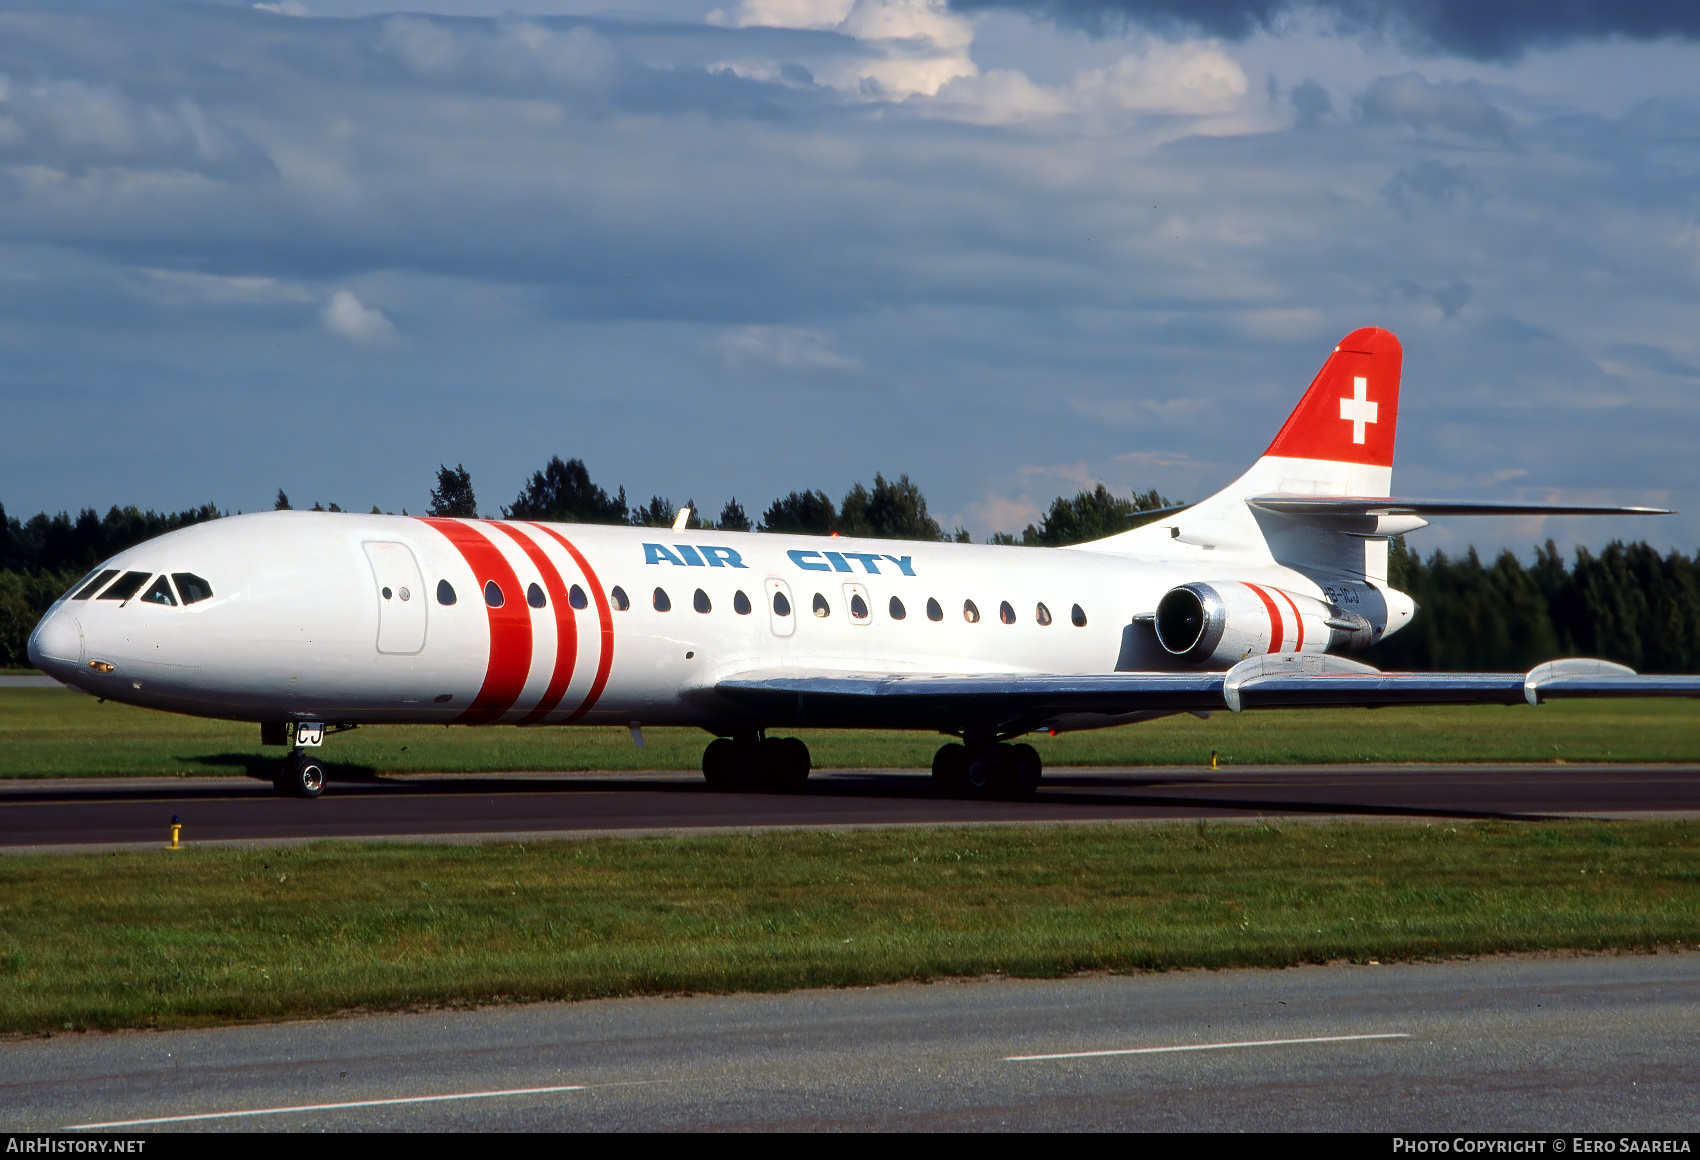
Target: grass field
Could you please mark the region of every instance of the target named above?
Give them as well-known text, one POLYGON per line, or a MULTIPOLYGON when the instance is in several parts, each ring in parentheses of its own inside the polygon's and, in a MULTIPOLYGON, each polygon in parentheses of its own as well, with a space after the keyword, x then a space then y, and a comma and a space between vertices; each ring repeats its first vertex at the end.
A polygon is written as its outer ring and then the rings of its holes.
MULTIPOLYGON (((1214 748, 1225 762, 1238 764, 1376 761, 1700 761, 1700 702, 1686 701, 1560 702, 1535 709, 1525 706, 1216 713, 1207 721, 1185 715, 1140 725, 1033 739, 1048 765, 1205 764, 1214 748)), ((128 707, 57 689, 0 689, 0 777, 35 777, 267 773, 281 760, 282 750, 259 745, 257 727, 196 719, 128 707)), ((636 749, 624 728, 529 729, 368 726, 327 739, 324 758, 350 772, 404 773, 551 770, 696 769, 708 735, 696 729, 646 728, 646 749, 636 749)), ((801 730, 818 767, 927 767, 942 738, 923 732, 801 730)))
POLYGON ((0 859, 0 1030, 196 1024, 432 1005, 695 991, 771 990, 989 974, 1056 976, 1075 972, 1409 958, 1555 949, 1647 948, 1700 943, 1700 821, 1602 824, 1321 825, 1191 824, 811 833, 460 847, 338 843, 267 851, 198 850, 0 859))

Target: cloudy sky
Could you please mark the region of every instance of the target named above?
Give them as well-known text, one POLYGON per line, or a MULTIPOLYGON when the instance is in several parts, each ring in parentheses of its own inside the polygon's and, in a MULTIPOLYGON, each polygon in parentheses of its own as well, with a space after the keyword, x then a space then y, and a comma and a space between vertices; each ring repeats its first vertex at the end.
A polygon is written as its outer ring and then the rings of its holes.
POLYGON ((67 3, 0 7, 0 500, 11 514, 94 505, 267 507, 280 486, 298 503, 421 510, 438 463, 464 463, 492 513, 551 455, 585 458, 597 482, 717 508, 731 494, 757 510, 779 493, 908 471, 947 526, 1018 531, 1054 495, 1097 480, 1193 500, 1230 479, 1264 447, 1334 342, 1360 324, 1391 327, 1407 347, 1396 490, 1404 495, 1670 504, 1685 514, 1657 521, 1459 521, 1421 534, 1424 547, 1643 537, 1692 550, 1700 538, 1700 8, 1686 2, 1494 4, 1457 0, 636 0, 615 11, 594 0, 426 3, 416 12, 358 0, 263 4, 67 3))

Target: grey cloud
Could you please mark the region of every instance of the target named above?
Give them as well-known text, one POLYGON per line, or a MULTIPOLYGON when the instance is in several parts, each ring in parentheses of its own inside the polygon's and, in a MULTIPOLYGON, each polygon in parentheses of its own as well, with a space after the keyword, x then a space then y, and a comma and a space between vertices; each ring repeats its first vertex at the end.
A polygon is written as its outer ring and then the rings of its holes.
POLYGON ((1298 125, 1302 128, 1314 127, 1333 113, 1333 101, 1327 91, 1313 79, 1307 79, 1293 89, 1289 95, 1289 100, 1295 112, 1298 125))
POLYGON ((1611 359, 1643 369, 1670 376, 1691 379, 1700 379, 1700 367, 1678 357, 1665 347, 1642 343, 1624 343, 1610 346, 1606 353, 1611 359))
POLYGON ((1431 82, 1416 72, 1408 72, 1401 75, 1376 79, 1358 98, 1355 106, 1360 116, 1371 122, 1403 123, 1418 129, 1436 128, 1478 138, 1506 142, 1512 137, 1513 121, 1504 110, 1484 99, 1474 83, 1431 82))
POLYGON ((1419 201, 1441 204, 1462 200, 1480 201, 1480 190, 1463 166, 1450 165, 1432 158, 1426 158, 1413 165, 1398 169, 1382 188, 1382 194, 1403 213, 1410 214, 1419 201))
POLYGON ((47 165, 79 175, 93 167, 121 166, 133 169, 190 171, 217 178, 255 178, 276 173, 265 151, 247 136, 204 112, 195 101, 181 96, 167 104, 136 100, 108 85, 75 79, 20 83, 0 75, 0 164, 47 165))
POLYGON ((1700 7, 1685 0, 1570 0, 1548 3, 1485 2, 1481 0, 951 0, 951 6, 964 13, 1009 8, 1092 30, 1108 30, 1131 24, 1165 31, 1196 32, 1231 39, 1243 39, 1263 30, 1277 30, 1290 18, 1313 13, 1342 33, 1391 36, 1421 51, 1485 60, 1514 58, 1531 48, 1612 37, 1700 39, 1700 7))

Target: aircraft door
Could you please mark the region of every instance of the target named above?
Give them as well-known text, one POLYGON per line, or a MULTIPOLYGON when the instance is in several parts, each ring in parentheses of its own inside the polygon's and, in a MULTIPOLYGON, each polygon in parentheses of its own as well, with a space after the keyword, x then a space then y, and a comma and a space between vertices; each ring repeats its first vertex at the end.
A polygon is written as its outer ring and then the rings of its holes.
POLYGON ((789 585, 784 580, 773 577, 767 577, 764 587, 773 634, 780 637, 788 637, 794 634, 797 615, 789 585))
POLYGON ((422 651, 426 635, 427 603, 422 576, 414 555, 405 544, 391 542, 367 542, 363 546, 373 572, 379 611, 379 626, 376 644, 378 653, 410 655, 422 651))

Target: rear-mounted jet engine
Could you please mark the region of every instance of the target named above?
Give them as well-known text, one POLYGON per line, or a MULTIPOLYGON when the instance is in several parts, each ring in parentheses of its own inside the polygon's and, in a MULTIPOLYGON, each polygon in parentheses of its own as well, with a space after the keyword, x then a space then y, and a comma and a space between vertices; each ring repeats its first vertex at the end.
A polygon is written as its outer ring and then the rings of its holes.
POLYGON ((1153 622, 1159 643, 1171 655, 1185 662, 1226 667, 1250 656, 1283 653, 1318 653, 1365 648, 1380 635, 1376 625, 1363 615, 1321 600, 1268 585, 1231 581, 1186 584, 1171 590, 1158 603, 1153 622))

